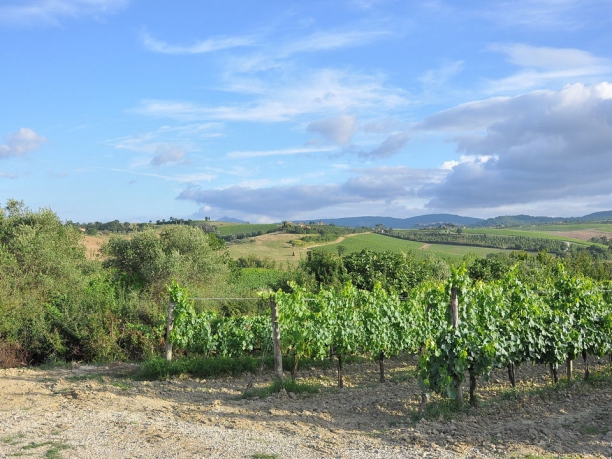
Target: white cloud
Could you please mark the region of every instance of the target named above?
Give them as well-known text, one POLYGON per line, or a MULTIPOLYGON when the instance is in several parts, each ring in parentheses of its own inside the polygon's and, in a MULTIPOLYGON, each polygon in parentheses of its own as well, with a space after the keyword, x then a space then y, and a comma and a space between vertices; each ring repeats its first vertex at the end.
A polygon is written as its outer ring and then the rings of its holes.
POLYGON ((11 24, 31 24, 44 23, 56 25, 61 18, 68 17, 75 18, 83 16, 96 16, 100 14, 105 14, 112 13, 126 6, 130 0, 21 0, 11 4, 0 6, 0 22, 11 24))
POLYGON ((327 152, 335 150, 335 148, 292 148, 288 149, 265 150, 261 151, 234 151, 227 154, 227 158, 251 158, 273 156, 281 156, 302 154, 315 153, 327 152))
POLYGON ((488 92, 495 93, 522 90, 545 86, 550 83, 584 82, 586 78, 599 78, 603 76, 612 74, 612 60, 605 58, 601 58, 583 50, 570 48, 537 47, 524 44, 495 44, 490 46, 488 50, 505 54, 509 62, 521 68, 518 72, 508 77, 488 82, 488 92))
POLYGON ((274 78, 261 83, 258 94, 250 101, 233 105, 207 106, 192 102, 155 100, 146 100, 134 111, 146 115, 192 121, 199 120, 273 122, 287 121, 303 115, 323 115, 356 110, 368 110, 372 113, 388 110, 407 105, 408 101, 403 90, 385 85, 384 78, 377 76, 367 76, 331 69, 325 69, 309 72, 303 76, 280 81, 274 78))
POLYGON ((178 126, 163 126, 155 130, 135 135, 122 137, 106 141, 107 144, 119 149, 127 150, 142 154, 133 165, 133 167, 160 166, 175 163, 187 164, 186 153, 200 150, 202 139, 221 136, 220 130, 222 125, 218 123, 198 123, 178 126))
POLYGON ((327 51, 344 48, 363 45, 371 42, 379 38, 391 34, 387 31, 379 30, 363 30, 332 31, 316 32, 304 38, 292 41, 281 47, 277 57, 287 57, 297 53, 310 52, 327 51))
POLYGON ((341 184, 305 185, 287 185, 258 188, 245 186, 236 186, 220 189, 208 189, 200 187, 192 187, 184 190, 177 199, 193 201, 201 205, 206 205, 223 213, 235 212, 245 215, 279 219, 290 218, 310 212, 347 206, 357 206, 362 209, 366 206, 376 204, 375 208, 392 207, 396 209, 401 206, 401 202, 418 199, 418 191, 427 184, 439 182, 446 172, 438 170, 422 170, 403 167, 379 167, 381 168, 359 169, 353 171, 357 176, 341 184))
POLYGON ((197 42, 194 44, 185 46, 175 45, 171 45, 166 42, 154 38, 145 32, 141 37, 144 45, 148 50, 159 53, 176 55, 195 54, 200 54, 213 52, 236 47, 252 46, 255 42, 254 38, 249 36, 235 37, 216 37, 197 42))
POLYGON ((167 175, 163 174, 151 173, 136 172, 131 170, 127 170, 123 169, 113 168, 112 171, 142 176, 158 178, 162 179, 165 181, 171 181, 175 182, 182 183, 196 184, 202 182, 209 182, 217 177, 213 174, 205 173, 199 173, 183 174, 167 175))
POLYGON ((7 134, 4 139, 6 143, 4 144, 0 144, 0 159, 5 158, 22 156, 39 148, 46 142, 46 138, 39 135, 30 128, 21 128, 18 132, 7 134))
POLYGON ((347 115, 340 115, 331 118, 315 121, 309 124, 307 128, 308 131, 317 133, 336 144, 343 146, 349 144, 357 128, 357 120, 355 116, 347 115))
POLYGON ((455 165, 442 183, 432 185, 421 191, 421 196, 430 198, 428 208, 447 209, 498 208, 535 202, 571 199, 589 196, 602 196, 612 194, 612 177, 609 172, 612 168, 612 83, 603 83, 591 86, 571 84, 560 91, 536 91, 512 98, 499 98, 463 105, 431 117, 417 128, 447 132, 460 127, 466 131, 450 139, 457 143, 457 150, 465 155, 461 162, 455 165))

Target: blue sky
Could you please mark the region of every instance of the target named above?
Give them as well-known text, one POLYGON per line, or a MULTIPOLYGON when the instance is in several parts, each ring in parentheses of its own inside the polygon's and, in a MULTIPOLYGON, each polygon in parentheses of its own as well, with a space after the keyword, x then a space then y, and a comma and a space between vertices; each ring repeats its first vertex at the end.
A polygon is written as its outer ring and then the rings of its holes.
POLYGON ((166 218, 231 217, 260 222, 368 215, 403 217, 442 212, 481 217, 522 213, 553 216, 577 216, 612 208, 612 2, 579 0, 472 1, 468 2, 377 0, 300 1, 102 0, 0 0, 0 200, 21 199, 31 208, 49 207, 66 221, 145 221, 166 218))

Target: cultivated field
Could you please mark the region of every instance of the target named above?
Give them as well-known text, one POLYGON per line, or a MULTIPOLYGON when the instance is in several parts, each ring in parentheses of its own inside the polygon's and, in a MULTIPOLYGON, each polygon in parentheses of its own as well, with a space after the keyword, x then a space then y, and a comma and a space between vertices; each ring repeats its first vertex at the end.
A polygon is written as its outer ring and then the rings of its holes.
POLYGON ((480 247, 465 246, 441 244, 427 244, 420 242, 409 241, 382 235, 373 233, 367 234, 358 234, 344 241, 329 244, 316 248, 319 250, 333 252, 337 252, 337 246, 342 245, 345 249, 345 254, 356 252, 366 249, 374 251, 390 251, 394 252, 407 251, 414 251, 416 256, 422 258, 433 255, 445 258, 460 258, 469 253, 473 253, 481 256, 485 256, 490 253, 504 252, 505 250, 480 247))

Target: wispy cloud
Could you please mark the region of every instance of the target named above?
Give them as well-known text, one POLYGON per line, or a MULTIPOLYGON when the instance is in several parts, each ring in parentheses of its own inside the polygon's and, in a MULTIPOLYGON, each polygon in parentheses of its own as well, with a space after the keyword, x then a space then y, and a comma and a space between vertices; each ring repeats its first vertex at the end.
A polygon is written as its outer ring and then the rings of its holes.
POLYGON ((202 182, 209 182, 217 177, 215 175, 207 173, 198 173, 184 174, 168 175, 153 173, 136 172, 132 170, 113 168, 109 170, 116 172, 125 173, 134 175, 151 177, 163 179, 165 181, 169 181, 183 183, 196 184, 202 182))
POLYGON ((23 156, 41 147, 46 142, 46 138, 38 134, 30 128, 21 128, 19 131, 7 134, 4 139, 6 143, 4 144, 0 144, 0 159, 11 157, 23 156))
POLYGON ((199 150, 199 142, 204 138, 217 137, 221 135, 219 131, 223 125, 216 123, 197 123, 179 126, 163 126, 156 130, 134 135, 109 140, 105 143, 115 148, 127 150, 147 155, 138 162, 137 167, 150 166, 157 167, 170 164, 187 163, 186 153, 199 150))
POLYGON ((45 23, 55 25, 59 24, 60 19, 67 17, 72 18, 76 18, 84 16, 96 16, 115 12, 123 8, 129 4, 130 0, 21 0, 17 1, 9 1, 7 5, 0 6, 0 23, 14 24, 17 25, 45 23))
POLYGON ((328 51, 350 47, 360 46, 374 41, 384 36, 390 35, 390 31, 380 30, 362 30, 332 31, 325 31, 313 33, 303 38, 292 41, 279 48, 278 57, 287 57, 297 53, 310 52, 328 51))
POLYGON ((606 0, 594 0, 587 2, 580 0, 524 0, 518 1, 506 0, 489 3, 489 7, 476 12, 478 16, 484 17, 504 26, 514 28, 518 26, 543 30, 574 30, 587 27, 592 20, 592 14, 585 17, 584 13, 588 11, 597 11, 602 19, 609 17, 610 9, 610 2, 606 0))
POLYGON ((572 82, 585 82, 585 78, 599 78, 612 75, 612 60, 596 56, 584 50, 569 48, 538 47, 524 44, 494 44, 489 46, 488 50, 505 54, 510 63, 521 68, 518 72, 508 77, 489 82, 489 92, 501 92, 522 90, 540 87, 552 82, 559 82, 565 84, 572 82))
POLYGON ((164 41, 156 39, 147 33, 143 33, 141 37, 144 46, 150 51, 164 54, 181 55, 209 53, 226 49, 238 47, 252 46, 255 42, 255 38, 251 36, 227 37, 217 37, 211 38, 188 45, 171 45, 164 41))
POLYGON ((301 148, 279 149, 274 150, 252 151, 234 151, 227 154, 227 158, 251 158, 273 156, 280 156, 327 152, 337 150, 333 147, 326 147, 324 148, 301 148))
POLYGON ((234 105, 214 106, 207 106, 187 101, 145 100, 134 111, 146 115, 192 121, 199 120, 273 122, 285 121, 307 114, 323 115, 340 113, 353 110, 368 110, 371 114, 408 105, 407 94, 402 90, 385 84, 384 76, 367 76, 344 71, 329 69, 310 71, 306 75, 296 76, 289 81, 274 78, 260 83, 259 92, 252 100, 234 105))

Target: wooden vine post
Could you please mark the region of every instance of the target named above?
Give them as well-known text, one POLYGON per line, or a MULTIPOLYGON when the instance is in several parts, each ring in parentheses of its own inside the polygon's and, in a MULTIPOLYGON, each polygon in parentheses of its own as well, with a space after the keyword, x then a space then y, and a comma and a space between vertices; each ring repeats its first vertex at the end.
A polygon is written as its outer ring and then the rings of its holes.
POLYGON ((167 325, 165 338, 166 345, 165 348, 166 359, 169 363, 172 359, 173 346, 171 339, 171 332, 173 328, 174 316, 174 308, 175 306, 173 301, 169 301, 167 321, 167 325))
POLYGON ((278 317, 276 304, 273 295, 270 298, 271 319, 272 325, 272 333, 274 352, 274 362, 275 378, 280 381, 282 381, 284 376, 283 373, 282 360, 281 343, 279 327, 278 322, 278 317))
MULTIPOLYGON (((419 416, 423 415, 426 407, 427 399, 427 391, 424 389, 421 394, 421 400, 418 411, 419 416)), ((426 343, 422 341, 420 349, 420 356, 424 355, 426 351, 426 343)), ((432 308, 432 304, 428 304, 426 312, 428 322, 430 319, 430 312, 432 308)))
MULTIPOLYGON (((457 329, 460 321, 459 316, 459 305, 458 303, 457 288, 452 286, 451 291, 450 311, 451 319, 451 323, 454 329, 457 329)), ((456 402, 457 406, 462 406, 463 400, 463 396, 461 384, 461 379, 459 375, 455 374, 454 377, 455 381, 456 395, 456 402)))

